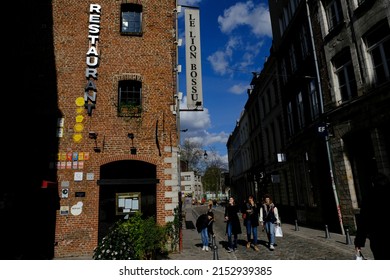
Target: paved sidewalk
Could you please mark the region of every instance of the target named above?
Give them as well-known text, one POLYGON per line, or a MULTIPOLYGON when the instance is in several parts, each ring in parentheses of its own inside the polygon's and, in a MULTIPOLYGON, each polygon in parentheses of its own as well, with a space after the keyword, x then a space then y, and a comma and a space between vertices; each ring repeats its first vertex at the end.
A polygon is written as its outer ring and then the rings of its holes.
MULTIPOLYGON (((289 224, 282 224, 284 237, 275 239, 277 243, 273 252, 269 250, 267 244, 267 238, 265 232, 264 233, 259 226, 258 241, 259 252, 246 248, 246 230, 242 224, 242 233, 238 237, 238 251, 230 253, 225 249, 227 238, 225 234, 225 224, 223 218, 224 207, 219 207, 215 208, 215 213, 216 221, 214 224, 214 230, 216 235, 217 251, 211 250, 207 252, 202 250, 201 238, 195 227, 197 215, 206 211, 206 206, 199 206, 185 205, 183 209, 185 213, 185 223, 183 231, 182 251, 170 254, 168 259, 175 260, 211 260, 215 259, 224 260, 322 260, 353 260, 355 250, 353 244, 354 236, 350 236, 350 244, 347 243, 347 236, 331 232, 326 236, 325 228, 323 231, 299 226, 296 231, 295 225, 289 224)), ((369 248, 369 240, 367 240, 366 246, 362 251, 365 257, 370 260, 374 260, 372 254, 369 248)))

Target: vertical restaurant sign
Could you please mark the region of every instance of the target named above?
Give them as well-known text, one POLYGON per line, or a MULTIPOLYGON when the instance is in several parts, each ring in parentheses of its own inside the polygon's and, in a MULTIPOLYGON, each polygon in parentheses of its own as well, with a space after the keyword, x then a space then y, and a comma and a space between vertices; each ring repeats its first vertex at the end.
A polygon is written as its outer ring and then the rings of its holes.
POLYGON ((89 48, 86 54, 86 61, 87 67, 85 73, 87 83, 85 87, 84 94, 85 107, 89 116, 92 114, 92 109, 95 109, 97 91, 95 83, 97 79, 97 68, 99 64, 99 55, 97 45, 99 40, 100 28, 100 24, 101 6, 97 4, 90 4, 89 13, 89 21, 88 30, 89 48))
POLYGON ((185 45, 186 55, 186 79, 187 101, 187 105, 188 109, 203 110, 202 78, 201 63, 200 31, 200 24, 199 9, 197 9, 186 7, 185 12, 185 39, 186 47, 185 45))

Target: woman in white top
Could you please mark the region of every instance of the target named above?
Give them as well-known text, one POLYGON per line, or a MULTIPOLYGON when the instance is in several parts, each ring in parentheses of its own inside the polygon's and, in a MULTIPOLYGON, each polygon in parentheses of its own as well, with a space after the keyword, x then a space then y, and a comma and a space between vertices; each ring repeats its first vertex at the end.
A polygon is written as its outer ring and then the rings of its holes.
POLYGON ((280 225, 280 221, 277 207, 274 204, 270 195, 265 195, 264 198, 264 202, 260 211, 260 213, 259 220, 261 224, 266 231, 269 243, 269 248, 270 250, 274 250, 275 238, 275 225, 281 226, 280 225))

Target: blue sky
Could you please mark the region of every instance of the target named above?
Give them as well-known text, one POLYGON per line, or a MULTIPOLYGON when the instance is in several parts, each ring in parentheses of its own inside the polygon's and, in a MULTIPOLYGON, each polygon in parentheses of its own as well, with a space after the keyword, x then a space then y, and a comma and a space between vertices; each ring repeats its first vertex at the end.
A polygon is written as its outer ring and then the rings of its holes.
MULTIPOLYGON (((259 72, 263 67, 266 58, 269 54, 272 41, 272 34, 267 0, 251 0, 247 1, 227 0, 179 0, 179 5, 199 7, 200 12, 201 54, 204 111, 189 112, 185 111, 180 112, 181 128, 189 131, 181 133, 181 141, 187 140, 200 142, 205 150, 216 152, 217 156, 227 163, 227 153, 226 144, 229 136, 233 130, 247 99, 247 90, 252 77, 252 72, 259 72)), ((179 91, 183 92, 183 97, 180 107, 186 109, 185 49, 184 26, 184 7, 182 11, 179 15, 179 37, 184 43, 179 49, 179 62, 182 66, 182 71, 179 75, 179 91)))

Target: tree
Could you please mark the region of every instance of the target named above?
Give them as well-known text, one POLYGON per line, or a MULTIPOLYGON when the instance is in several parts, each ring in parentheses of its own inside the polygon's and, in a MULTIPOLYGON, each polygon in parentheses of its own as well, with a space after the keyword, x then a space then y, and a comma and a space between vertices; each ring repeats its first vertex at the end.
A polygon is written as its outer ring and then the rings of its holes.
POLYGON ((197 173, 202 173, 203 169, 202 166, 203 154, 204 154, 201 143, 197 142, 192 142, 188 139, 185 139, 183 144, 181 147, 180 153, 181 161, 185 163, 185 171, 194 171, 197 173))
POLYGON ((208 157, 206 161, 206 165, 204 174, 202 178, 203 189, 205 192, 208 191, 217 194, 221 189, 221 184, 222 180, 221 176, 227 171, 227 166, 218 155, 214 148, 212 146, 208 153, 208 157))

